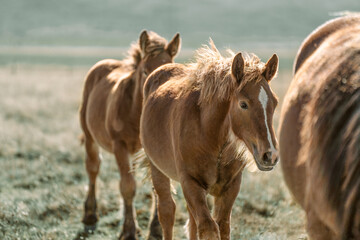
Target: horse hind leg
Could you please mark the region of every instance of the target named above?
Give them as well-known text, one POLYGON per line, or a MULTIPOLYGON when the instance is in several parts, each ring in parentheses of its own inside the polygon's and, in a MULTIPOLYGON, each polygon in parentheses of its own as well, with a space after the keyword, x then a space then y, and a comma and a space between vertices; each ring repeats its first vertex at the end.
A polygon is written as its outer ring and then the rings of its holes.
POLYGON ((131 170, 128 156, 128 152, 124 144, 120 142, 115 142, 113 151, 115 155, 120 174, 120 183, 119 185, 121 194, 123 198, 124 202, 124 219, 123 228, 121 233, 119 239, 124 240, 136 240, 136 235, 137 227, 135 210, 133 206, 133 200, 135 196, 136 188, 136 183, 134 177, 130 171, 131 170))
POLYGON ((89 137, 85 137, 84 142, 85 140, 86 160, 86 168, 89 180, 89 185, 87 198, 84 205, 85 210, 84 215, 82 222, 83 222, 85 226, 85 230, 93 230, 96 228, 96 224, 98 220, 96 198, 96 179, 99 172, 100 164, 99 148, 95 142, 89 137))
POLYGON ((335 236, 329 228, 319 219, 314 211, 310 209, 310 210, 307 211, 307 222, 306 226, 307 232, 310 238, 310 239, 325 240, 336 240, 335 236))
POLYGON ((155 192, 153 192, 153 200, 152 215, 151 220, 149 226, 149 234, 147 238, 147 240, 162 240, 162 230, 158 215, 158 210, 157 205, 158 207, 158 201, 157 196, 155 192))
MULTIPOLYGON (((159 221, 161 225, 163 233, 163 240, 172 240, 174 221, 175 223, 175 214, 176 206, 171 194, 171 190, 170 179, 161 172, 153 165, 151 163, 151 174, 154 187, 157 197, 158 201, 157 205, 158 215, 159 221)), ((151 239, 156 239, 154 235, 154 238, 148 238, 151 239)))

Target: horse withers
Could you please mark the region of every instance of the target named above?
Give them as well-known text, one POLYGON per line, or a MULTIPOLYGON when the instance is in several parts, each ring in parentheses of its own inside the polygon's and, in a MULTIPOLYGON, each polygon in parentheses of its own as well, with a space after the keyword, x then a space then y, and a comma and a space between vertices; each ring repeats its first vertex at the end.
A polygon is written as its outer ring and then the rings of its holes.
POLYGON ((152 32, 143 31, 138 42, 131 47, 128 58, 121 61, 110 59, 103 60, 95 64, 88 73, 85 80, 82 103, 80 109, 80 121, 84 136, 86 155, 86 168, 89 179, 88 195, 85 204, 85 211, 83 221, 86 227, 93 228, 98 220, 96 209, 95 184, 100 165, 99 146, 115 155, 121 178, 120 183, 120 191, 124 201, 124 223, 120 239, 136 239, 136 219, 133 201, 136 187, 136 183, 132 174, 128 155, 136 153, 141 147, 139 136, 139 128, 143 97, 143 87, 146 77, 159 66, 172 62, 180 47, 180 38, 178 33, 168 44, 165 39, 152 32))
POLYGON ((173 64, 160 67, 149 76, 144 86, 144 101, 140 127, 141 141, 150 161, 151 175, 158 202, 159 219, 165 240, 172 239, 172 231, 174 223, 175 205, 171 195, 170 179, 180 182, 187 203, 189 215, 188 233, 190 239, 230 239, 230 217, 232 206, 239 191, 242 173, 245 166, 254 164, 262 171, 271 171, 278 160, 277 142, 272 125, 273 113, 278 102, 268 83, 277 73, 278 57, 274 54, 265 65, 254 55, 233 54, 228 59, 222 56, 211 41, 211 46, 198 49, 196 63, 187 65, 173 64), (215 197, 213 216, 211 216, 206 200, 207 193, 215 197))
POLYGON ((285 98, 281 113, 279 138, 281 163, 285 180, 295 199, 306 212, 307 224, 307 229, 310 239, 328 240, 337 239, 360 239, 360 16, 347 16, 330 21, 321 26, 308 36, 301 45, 294 63, 294 76, 285 98))

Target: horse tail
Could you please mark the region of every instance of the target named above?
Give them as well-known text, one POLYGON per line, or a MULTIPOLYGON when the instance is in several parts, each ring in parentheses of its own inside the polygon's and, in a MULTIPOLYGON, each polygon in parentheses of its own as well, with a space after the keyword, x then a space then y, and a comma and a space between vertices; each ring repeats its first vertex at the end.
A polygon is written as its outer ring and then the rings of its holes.
POLYGON ((140 149, 140 150, 133 155, 131 160, 133 164, 133 168, 132 170, 133 172, 137 172, 141 169, 145 170, 142 178, 143 183, 148 181, 151 180, 151 168, 150 164, 151 164, 150 160, 147 155, 143 148, 140 149))
POLYGON ((338 223, 342 223, 341 232, 341 239, 345 240, 348 239, 354 239, 355 236, 360 237, 360 152, 359 148, 360 144, 360 89, 359 87, 350 100, 355 104, 355 111, 353 112, 346 130, 351 137, 344 136, 349 142, 347 150, 347 156, 345 159, 345 165, 349 165, 349 170, 345 177, 343 188, 345 195, 342 201, 341 208, 344 208, 338 210, 338 223))
POLYGON ((85 141, 85 135, 84 134, 80 134, 78 137, 80 145, 84 145, 85 141))
POLYGON ((319 187, 316 194, 322 194, 328 201, 329 205, 336 214, 336 219, 342 239, 354 239, 360 236, 360 132, 360 78, 359 73, 360 67, 360 50, 354 48, 346 51, 343 60, 337 67, 321 84, 314 93, 312 99, 303 113, 305 115, 304 126, 309 126, 309 128, 304 128, 301 134, 303 145, 300 155, 314 174, 309 175, 312 184, 319 187))

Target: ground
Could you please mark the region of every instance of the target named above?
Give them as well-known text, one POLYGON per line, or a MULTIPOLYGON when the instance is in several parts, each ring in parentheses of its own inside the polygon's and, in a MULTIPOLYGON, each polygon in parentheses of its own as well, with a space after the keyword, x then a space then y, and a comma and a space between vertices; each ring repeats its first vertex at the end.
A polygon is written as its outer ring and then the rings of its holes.
MULTIPOLYGON (((100 220, 94 234, 87 236, 82 233, 83 204, 87 189, 87 178, 84 162, 84 148, 80 145, 78 137, 81 132, 78 119, 78 107, 80 102, 83 82, 88 67, 76 67, 10 64, 0 67, 0 239, 116 239, 120 233, 122 221, 122 203, 118 187, 119 176, 113 155, 103 153, 104 158, 97 184, 97 195, 100 220)), ((304 213, 293 201, 283 180, 280 166, 271 172, 244 173, 240 192, 233 207, 232 218, 232 239, 307 239, 304 227, 304 213)), ((143 172, 137 170, 137 194, 135 204, 142 240, 146 235, 151 206, 151 186, 149 182, 142 182, 143 172)), ((175 184, 177 209, 175 232, 175 239, 186 239, 183 227, 187 219, 185 203, 179 186, 175 184)), ((273 80, 272 87, 280 99, 280 104, 291 79, 291 73, 289 69, 280 71, 278 78, 273 80)), ((275 125, 278 124, 280 105, 275 114, 275 125)))

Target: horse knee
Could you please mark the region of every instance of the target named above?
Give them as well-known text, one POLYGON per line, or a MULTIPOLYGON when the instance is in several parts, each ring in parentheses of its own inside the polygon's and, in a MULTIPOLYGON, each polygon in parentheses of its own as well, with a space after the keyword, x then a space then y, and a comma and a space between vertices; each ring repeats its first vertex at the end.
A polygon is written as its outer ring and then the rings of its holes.
POLYGON ((136 182, 134 178, 131 173, 130 173, 125 176, 121 176, 120 185, 120 191, 124 199, 125 203, 129 203, 133 201, 131 200, 134 198, 136 190, 136 182))
POLYGON ((159 221, 161 222, 165 221, 169 221, 175 214, 176 209, 176 205, 174 201, 170 195, 170 198, 162 199, 159 197, 158 207, 159 215, 159 221))
POLYGON ((200 240, 220 240, 220 233, 218 225, 211 219, 207 219, 202 221, 198 224, 198 233, 200 240))

